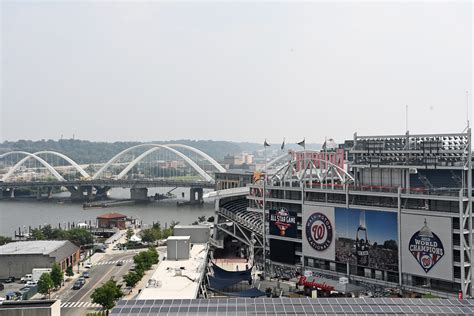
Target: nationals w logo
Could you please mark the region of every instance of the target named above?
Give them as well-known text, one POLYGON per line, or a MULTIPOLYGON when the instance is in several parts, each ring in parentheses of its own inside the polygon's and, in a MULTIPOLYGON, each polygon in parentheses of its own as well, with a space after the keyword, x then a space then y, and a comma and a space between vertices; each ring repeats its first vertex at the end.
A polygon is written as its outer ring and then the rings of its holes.
POLYGON ((312 248, 318 251, 322 251, 327 249, 331 245, 333 237, 333 229, 332 224, 326 215, 319 213, 313 213, 308 219, 306 223, 306 237, 308 242, 312 248))

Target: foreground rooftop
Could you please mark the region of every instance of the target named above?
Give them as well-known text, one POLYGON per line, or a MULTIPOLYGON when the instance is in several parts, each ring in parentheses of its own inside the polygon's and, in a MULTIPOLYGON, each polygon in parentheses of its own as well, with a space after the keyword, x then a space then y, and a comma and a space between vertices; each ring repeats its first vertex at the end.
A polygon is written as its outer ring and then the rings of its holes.
POLYGON ((474 311, 474 300, 423 299, 397 298, 320 298, 316 299, 304 298, 232 298, 228 299, 209 299, 139 300, 119 301, 116 307, 111 312, 110 316, 127 315, 164 315, 225 315, 229 316, 246 315, 472 315, 474 311))
MULTIPOLYGON (((207 244, 193 244, 190 253, 190 258, 186 260, 164 260, 160 262, 156 270, 153 274, 150 280, 156 280, 156 285, 152 285, 146 288, 142 289, 136 300, 170 299, 174 298, 193 299, 197 297, 200 283, 206 267, 206 261, 208 248, 207 244)), ((176 239, 180 239, 182 236, 172 236, 176 239)))

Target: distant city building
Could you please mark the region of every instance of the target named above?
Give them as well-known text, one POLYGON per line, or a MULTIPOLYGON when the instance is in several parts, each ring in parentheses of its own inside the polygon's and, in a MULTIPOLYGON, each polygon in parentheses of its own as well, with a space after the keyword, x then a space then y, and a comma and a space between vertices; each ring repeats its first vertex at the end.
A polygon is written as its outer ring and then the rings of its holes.
POLYGON ((126 227, 127 220, 127 216, 119 213, 109 213, 98 216, 97 217, 98 227, 101 228, 114 228, 125 229, 126 227))
POLYGON ((8 277, 12 276, 16 278, 20 278, 26 274, 31 274, 33 268, 50 268, 54 263, 58 263, 64 271, 70 265, 76 265, 80 258, 80 248, 69 241, 36 240, 38 241, 22 241, 9 243, 0 247, 0 277, 8 277))

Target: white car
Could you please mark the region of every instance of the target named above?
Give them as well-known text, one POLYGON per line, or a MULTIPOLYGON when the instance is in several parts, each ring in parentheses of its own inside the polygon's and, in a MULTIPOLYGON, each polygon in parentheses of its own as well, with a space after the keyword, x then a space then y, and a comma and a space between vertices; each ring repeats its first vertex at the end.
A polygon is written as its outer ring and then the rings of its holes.
POLYGON ((33 287, 37 285, 37 282, 35 281, 27 281, 25 286, 28 287, 33 287))
POLYGON ((92 268, 92 262, 88 262, 84 264, 85 269, 86 268, 90 268, 88 269, 92 268))

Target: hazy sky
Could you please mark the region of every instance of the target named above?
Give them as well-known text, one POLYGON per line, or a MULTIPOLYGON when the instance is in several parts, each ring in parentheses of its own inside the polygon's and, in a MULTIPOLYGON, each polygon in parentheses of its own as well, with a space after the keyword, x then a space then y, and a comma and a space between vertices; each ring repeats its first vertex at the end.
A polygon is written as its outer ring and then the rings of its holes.
POLYGON ((405 104, 409 104, 409 130, 415 133, 463 131, 466 119, 466 90, 472 91, 472 2, 423 2, 416 4, 405 2, 345 2, 276 3, 262 2, 150 2, 130 1, 114 3, 109 1, 5 1, 1 2, 1 140, 64 138, 73 137, 94 140, 125 140, 210 139, 260 142, 265 138, 278 144, 284 136, 289 143, 306 137, 307 142, 323 142, 325 135, 340 141, 351 138, 353 134, 392 134, 405 132, 405 104))

